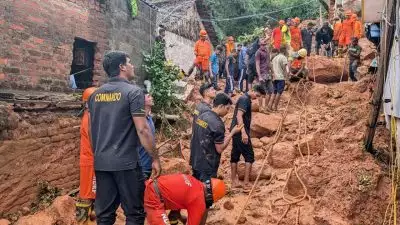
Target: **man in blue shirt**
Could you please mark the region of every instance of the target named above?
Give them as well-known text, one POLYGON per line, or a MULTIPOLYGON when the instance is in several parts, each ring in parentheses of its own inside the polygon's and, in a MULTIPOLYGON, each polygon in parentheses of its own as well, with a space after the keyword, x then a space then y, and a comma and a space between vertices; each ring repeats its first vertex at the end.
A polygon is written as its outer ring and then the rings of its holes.
POLYGON ((223 50, 223 47, 220 45, 218 45, 213 53, 210 58, 210 68, 213 85, 214 89, 216 90, 220 90, 218 86, 219 65, 219 56, 223 50))
POLYGON ((247 79, 247 75, 246 73, 247 67, 245 62, 245 58, 247 53, 247 43, 242 44, 244 45, 240 44, 238 45, 239 53, 239 87, 238 87, 241 92, 243 92, 243 80, 246 80, 246 93, 248 90, 247 79))
MULTIPOLYGON (((140 166, 141 164, 143 174, 145 179, 147 180, 150 178, 152 171, 152 165, 153 161, 151 155, 146 151, 144 147, 140 145, 137 149, 138 149, 139 158, 140 166)), ((154 123, 152 119, 151 113, 151 109, 154 104, 153 98, 148 92, 145 88, 143 92, 145 96, 144 109, 145 109, 146 119, 149 126, 153 135, 154 138, 155 136, 155 128, 154 123)), ((155 137, 153 141, 154 143, 154 147, 155 145, 155 137)))

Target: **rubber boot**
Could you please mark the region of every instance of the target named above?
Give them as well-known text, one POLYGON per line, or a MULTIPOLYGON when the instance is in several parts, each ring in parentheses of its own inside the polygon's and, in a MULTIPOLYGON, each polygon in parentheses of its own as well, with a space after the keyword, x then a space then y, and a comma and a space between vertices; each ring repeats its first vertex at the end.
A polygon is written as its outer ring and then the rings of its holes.
POLYGON ((88 221, 92 221, 95 220, 95 216, 93 206, 93 202, 94 201, 90 200, 79 199, 76 203, 76 219, 79 224, 87 224, 88 221))

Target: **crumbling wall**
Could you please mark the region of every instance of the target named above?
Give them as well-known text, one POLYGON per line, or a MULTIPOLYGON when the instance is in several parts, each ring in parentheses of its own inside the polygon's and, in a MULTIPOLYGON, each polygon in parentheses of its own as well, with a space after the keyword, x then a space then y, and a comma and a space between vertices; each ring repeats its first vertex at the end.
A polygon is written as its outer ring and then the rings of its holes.
POLYGON ((127 0, 108 0, 104 1, 94 0, 19 0, 17 1, 0 1, 0 30, 2 34, 0 38, 2 44, 0 48, 0 88, 64 92, 70 90, 68 85, 73 55, 73 45, 75 36, 96 43, 93 74, 95 79, 101 82, 105 80, 105 75, 101 63, 104 52, 110 49, 124 50, 131 54, 138 69, 136 74, 142 77, 141 63, 142 51, 148 51, 151 45, 153 28, 150 24, 155 23, 156 15, 149 13, 154 9, 143 1, 139 1, 139 15, 135 18, 131 17, 127 0))
POLYGON ((166 34, 165 39, 167 44, 166 51, 166 57, 168 60, 172 60, 175 64, 180 66, 181 69, 184 69, 184 71, 188 71, 190 67, 193 63, 195 57, 194 54, 194 42, 190 40, 171 32, 167 31, 166 34))
POLYGON ((0 102, 0 209, 0 213, 6 213, 13 212, 24 206, 28 206, 35 201, 38 189, 37 184, 41 181, 48 181, 51 186, 55 186, 66 190, 67 191, 71 190, 79 185, 79 154, 80 118, 76 116, 81 106, 80 102, 62 99, 56 97, 53 99, 49 99, 38 102, 37 100, 17 100, 12 104, 0 102))

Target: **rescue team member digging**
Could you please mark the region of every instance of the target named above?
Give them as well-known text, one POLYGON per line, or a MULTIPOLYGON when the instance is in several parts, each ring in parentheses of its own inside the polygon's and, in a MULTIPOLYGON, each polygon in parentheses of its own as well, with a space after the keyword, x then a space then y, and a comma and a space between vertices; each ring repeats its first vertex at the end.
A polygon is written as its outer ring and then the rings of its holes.
POLYGON ((91 87, 84 90, 82 97, 82 101, 84 102, 84 110, 81 122, 80 131, 81 136, 80 143, 80 177, 79 198, 80 198, 76 204, 76 214, 78 222, 83 222, 87 220, 92 213, 93 209, 93 203, 96 196, 95 192, 96 188, 96 183, 93 164, 94 164, 93 152, 91 147, 89 135, 88 131, 88 127, 89 123, 87 103, 90 96, 95 92, 96 88, 95 87, 91 87))
POLYGON ((212 178, 205 183, 200 182, 190 175, 177 174, 161 176, 154 180, 150 180, 146 182, 145 199, 144 204, 147 215, 147 222, 151 225, 161 225, 178 224, 178 220, 187 225, 196 225, 205 224, 207 216, 205 213, 207 208, 220 199, 226 194, 226 188, 224 182, 221 180, 212 178), (186 209, 188 214, 187 223, 185 218, 182 217, 179 212, 180 209, 186 209), (173 210, 173 216, 171 212, 167 218, 166 210, 173 210))
POLYGON ((249 184, 249 176, 251 172, 252 163, 254 163, 254 153, 250 137, 251 115, 252 111, 251 110, 252 105, 251 99, 258 98, 266 94, 264 88, 259 85, 255 85, 253 89, 241 96, 238 100, 235 107, 233 118, 230 129, 232 134, 236 127, 243 127, 245 128, 233 135, 233 146, 231 154, 231 177, 232 187, 238 187, 237 182, 237 164, 240 160, 240 156, 243 155, 245 162, 245 173, 244 182, 246 189, 249 184))
POLYGON ((108 82, 95 91, 89 99, 90 136, 94 153, 94 165, 97 187, 95 209, 98 225, 111 225, 115 223, 117 208, 121 205, 125 215, 127 225, 144 225, 145 215, 143 201, 145 187, 143 173, 138 161, 137 148, 140 142, 153 159, 152 167, 155 171, 155 178, 161 174, 161 168, 157 152, 153 151, 154 147, 154 138, 148 125, 144 108, 144 96, 142 90, 128 81, 134 77, 134 68, 125 52, 111 51, 104 56, 103 67, 109 78, 108 82))
MULTIPOLYGON (((201 86, 199 91, 201 95, 203 98, 201 102, 199 103, 194 111, 193 116, 192 131, 194 131, 196 125, 196 121, 199 115, 201 115, 203 112, 210 111, 212 107, 211 104, 216 95, 216 93, 211 84, 206 83, 201 86)), ((192 137, 191 145, 190 149, 191 149, 190 159, 190 163, 191 167, 193 165, 193 161, 196 157, 197 152, 193 151, 196 149, 192 147, 194 134, 192 137)))
POLYGON ((216 178, 221 156, 221 154, 228 145, 234 134, 239 132, 243 126, 235 126, 226 139, 225 136, 225 126, 221 118, 227 114, 232 103, 231 99, 225 93, 219 93, 214 100, 212 110, 203 112, 197 119, 193 132, 193 136, 191 146, 192 147, 191 152, 195 152, 192 162, 193 176, 197 179, 203 182, 212 178, 216 178))
MULTIPOLYGON (((152 163, 153 161, 151 155, 145 150, 143 146, 140 145, 138 148, 139 160, 143 173, 145 179, 147 180, 150 178, 152 171, 152 163)), ((142 89, 145 96, 144 106, 146 115, 147 122, 151 130, 152 134, 154 138, 153 137, 154 146, 155 144, 155 127, 151 114, 151 107, 154 105, 153 98, 148 92, 146 89, 142 89)))

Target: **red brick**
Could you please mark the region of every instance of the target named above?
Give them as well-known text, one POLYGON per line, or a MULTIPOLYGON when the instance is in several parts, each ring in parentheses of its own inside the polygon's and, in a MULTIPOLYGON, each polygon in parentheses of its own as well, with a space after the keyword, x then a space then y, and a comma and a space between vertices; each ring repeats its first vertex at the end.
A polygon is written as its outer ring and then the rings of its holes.
POLYGON ((10 29, 22 31, 25 29, 24 26, 15 24, 12 24, 10 27, 10 29))
POLYGON ((8 59, 6 58, 0 58, 0 65, 6 65, 8 63, 8 59))
POLYGON ((40 39, 40 38, 33 37, 33 42, 36 44, 43 44, 44 43, 44 39, 40 39))

